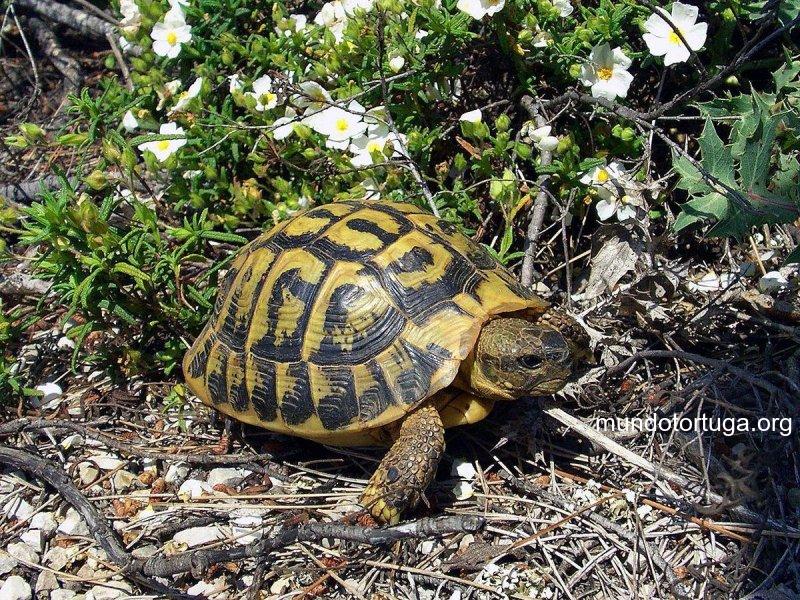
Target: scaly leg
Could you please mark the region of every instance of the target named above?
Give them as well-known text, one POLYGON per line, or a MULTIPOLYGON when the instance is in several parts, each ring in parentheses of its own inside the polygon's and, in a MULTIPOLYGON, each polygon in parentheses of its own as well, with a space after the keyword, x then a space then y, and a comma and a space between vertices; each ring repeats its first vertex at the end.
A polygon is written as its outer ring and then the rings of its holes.
POLYGON ((401 425, 395 441, 371 478, 361 497, 360 501, 380 523, 396 524, 404 510, 414 507, 422 497, 424 491, 435 476, 438 464, 444 449, 444 427, 438 410, 430 404, 421 407, 408 415, 401 425))

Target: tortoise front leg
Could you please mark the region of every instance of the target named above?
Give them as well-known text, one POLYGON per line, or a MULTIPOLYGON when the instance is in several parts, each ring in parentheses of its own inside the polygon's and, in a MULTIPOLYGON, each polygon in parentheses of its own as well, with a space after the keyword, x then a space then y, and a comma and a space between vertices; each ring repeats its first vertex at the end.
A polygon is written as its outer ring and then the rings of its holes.
POLYGON ((395 441, 371 478, 359 501, 380 523, 396 524, 404 510, 412 508, 419 502, 425 490, 436 474, 437 467, 444 449, 444 427, 439 412, 434 406, 424 405, 408 415, 401 425, 395 441))

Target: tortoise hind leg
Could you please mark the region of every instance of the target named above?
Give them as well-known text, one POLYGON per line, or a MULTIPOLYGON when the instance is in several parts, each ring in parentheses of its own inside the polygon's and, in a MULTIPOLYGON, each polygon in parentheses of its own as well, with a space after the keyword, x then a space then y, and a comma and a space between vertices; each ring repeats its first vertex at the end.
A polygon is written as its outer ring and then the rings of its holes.
POLYGON ((416 505, 422 497, 425 489, 433 479, 444 448, 444 429, 441 417, 436 407, 428 404, 409 414, 403 421, 393 444, 369 481, 360 501, 379 522, 396 525, 402 512, 416 505))

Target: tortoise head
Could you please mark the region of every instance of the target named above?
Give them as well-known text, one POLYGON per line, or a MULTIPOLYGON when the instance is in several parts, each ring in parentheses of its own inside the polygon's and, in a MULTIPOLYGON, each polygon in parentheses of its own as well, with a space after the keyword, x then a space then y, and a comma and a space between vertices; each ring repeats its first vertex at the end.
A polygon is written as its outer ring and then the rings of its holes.
POLYGON ((559 331, 550 326, 515 317, 499 317, 487 323, 482 330, 471 358, 465 366, 468 372, 464 373, 471 388, 483 397, 512 400, 523 396, 553 394, 562 388, 572 371, 573 357, 569 344, 559 331))

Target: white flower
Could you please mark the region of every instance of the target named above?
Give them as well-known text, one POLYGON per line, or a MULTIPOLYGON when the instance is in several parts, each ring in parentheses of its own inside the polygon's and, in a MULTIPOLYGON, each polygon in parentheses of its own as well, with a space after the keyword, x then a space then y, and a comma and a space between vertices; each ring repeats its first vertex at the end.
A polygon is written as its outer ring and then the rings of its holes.
POLYGON ((203 78, 199 77, 195 81, 188 89, 180 94, 176 103, 168 113, 171 114, 182 111, 189 103, 193 99, 198 96, 202 88, 203 78))
POLYGON ((561 17, 566 17, 570 15, 574 10, 574 8, 569 0, 551 0, 555 8, 558 9, 561 17))
POLYGON ((502 10, 505 4, 505 0, 458 0, 457 8, 473 17, 474 19, 479 20, 488 15, 492 15, 502 10))
POLYGON ((368 127, 368 123, 363 120, 365 109, 357 101, 352 100, 346 109, 336 106, 330 106, 308 117, 304 118, 304 122, 317 132, 327 137, 326 147, 345 150, 347 148, 351 139, 364 133, 368 127))
POLYGON ((475 110, 464 113, 460 116, 459 120, 472 123, 480 123, 482 120, 482 113, 480 109, 475 109, 475 110))
POLYGON ((635 218, 636 214, 636 207, 632 203, 632 198, 625 194, 620 196, 610 196, 601 198, 596 205, 596 209, 599 217, 603 222, 615 214, 619 221, 635 218))
POLYGON ((613 100, 618 96, 624 98, 634 77, 627 70, 631 64, 631 60, 623 52, 619 46, 612 51, 608 43, 603 43, 593 48, 590 54, 589 61, 582 66, 581 73, 581 80, 584 85, 591 86, 591 96, 613 100))
POLYGON ((273 122, 273 128, 272 132, 275 139, 282 140, 293 134, 295 126, 298 122, 296 109, 286 106, 284 116, 277 119, 273 122))
POLYGON ((120 22, 120 29, 124 32, 131 35, 136 34, 141 24, 142 16, 139 7, 134 0, 120 0, 120 12, 123 18, 120 22))
POLYGON ((183 13, 177 5, 173 5, 164 17, 164 22, 156 23, 151 33, 151 37, 153 40, 153 50, 157 55, 170 58, 174 58, 178 56, 181 50, 182 44, 187 43, 191 40, 191 26, 187 25, 183 13))
POLYGON ((256 99, 256 104, 255 109, 260 112, 274 108, 278 103, 278 96, 272 90, 272 77, 265 75, 252 82, 253 91, 246 94, 256 99))
MULTIPOLYGON (((291 14, 288 18, 293 28, 294 32, 301 32, 306 28, 307 24, 307 19, 306 15, 300 14, 291 14)), ((291 30, 286 32, 286 35, 291 35, 291 30)))
POLYGON ((390 68, 394 73, 398 73, 402 69, 405 64, 405 59, 401 56, 395 56, 390 59, 388 64, 390 68))
MULTIPOLYGON (((167 160, 170 156, 187 143, 186 137, 179 139, 161 140, 142 143, 138 147, 140 151, 151 151, 161 163, 167 160)), ((162 135, 185 135, 185 131, 175 123, 170 122, 161 125, 159 132, 162 135)))
POLYGON ((139 125, 138 121, 130 109, 125 114, 122 120, 122 124, 126 131, 131 132, 136 129, 139 125))
POLYGON ((643 37, 652 55, 657 56, 664 56, 664 64, 668 66, 673 64, 687 61, 691 55, 690 50, 695 51, 701 49, 706 40, 708 25, 704 23, 697 23, 698 11, 697 7, 676 2, 672 6, 670 19, 686 42, 686 45, 670 24, 662 15, 666 15, 666 11, 659 8, 657 13, 652 14, 645 23, 646 32, 643 37))
POLYGON ((319 13, 315 16, 314 21, 317 24, 328 28, 334 36, 336 43, 340 43, 344 36, 344 30, 347 24, 348 16, 344 6, 341 0, 334 0, 323 5, 319 13))
POLYGON ((350 16, 354 15, 357 9, 367 12, 371 11, 374 5, 374 0, 342 0, 342 4, 346 14, 350 16))
POLYGON ((234 74, 228 77, 229 83, 229 90, 231 94, 236 92, 240 92, 244 89, 244 85, 240 78, 239 74, 234 74))
POLYGON ((636 207, 638 203, 634 198, 626 193, 626 187, 630 187, 629 176, 618 162, 613 162, 608 165, 595 167, 592 171, 580 178, 581 183, 594 187, 597 191, 600 198, 596 205, 598 216, 601 220, 605 221, 616 214, 618 219, 622 221, 636 216, 636 207))
POLYGON ((543 126, 533 129, 530 133, 531 138, 537 148, 542 151, 551 151, 555 150, 559 143, 559 139, 557 137, 550 135, 551 131, 551 126, 543 126))
POLYGON ((291 101, 297 107, 307 109, 304 114, 308 116, 328 106, 333 101, 330 95, 319 83, 312 81, 304 81, 299 84, 302 93, 292 96, 291 101))
MULTIPOLYGON (((351 158, 351 164, 355 167, 365 167, 374 164, 372 154, 377 153, 382 154, 387 143, 394 142, 404 143, 405 139, 403 135, 399 137, 389 131, 388 127, 383 125, 379 126, 370 126, 370 130, 368 134, 354 137, 348 149, 355 155, 351 158)), ((399 149, 400 144, 396 144, 397 148, 394 149, 393 156, 402 156, 402 152, 399 149)))
POLYGON ((423 29, 419 29, 415 34, 415 39, 420 40, 429 35, 428 31, 423 29))
POLYGON ((547 46, 552 43, 552 36, 549 32, 541 30, 537 25, 537 29, 533 39, 533 46, 539 48, 543 48, 547 46))

